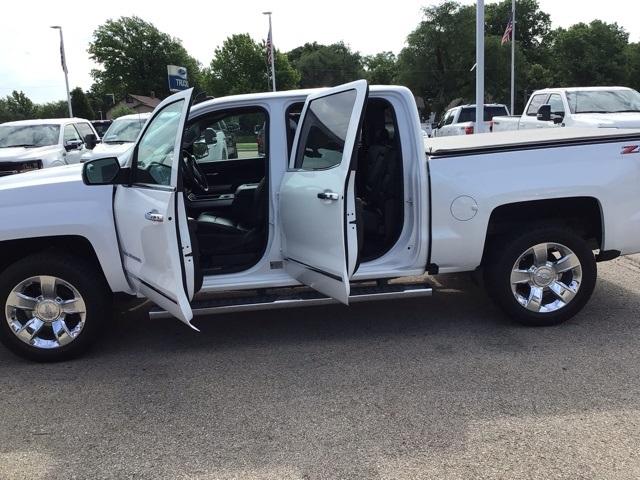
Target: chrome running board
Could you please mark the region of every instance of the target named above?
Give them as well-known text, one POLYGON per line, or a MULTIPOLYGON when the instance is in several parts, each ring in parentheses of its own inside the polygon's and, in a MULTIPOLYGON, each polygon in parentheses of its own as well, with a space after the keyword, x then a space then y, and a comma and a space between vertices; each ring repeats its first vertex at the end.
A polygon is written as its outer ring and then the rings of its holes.
MULTIPOLYGON (((191 303, 194 316, 211 315, 217 314, 314 306, 336 304, 340 303, 336 300, 304 287, 296 287, 290 289, 277 289, 277 291, 286 290, 286 293, 273 293, 250 296, 241 296, 198 300, 191 303)), ((349 303, 426 297, 432 295, 433 290, 430 285, 424 283, 400 284, 386 284, 379 286, 368 286, 352 285, 349 303)), ((173 316, 169 313, 156 307, 149 312, 150 319, 169 318, 173 316)))

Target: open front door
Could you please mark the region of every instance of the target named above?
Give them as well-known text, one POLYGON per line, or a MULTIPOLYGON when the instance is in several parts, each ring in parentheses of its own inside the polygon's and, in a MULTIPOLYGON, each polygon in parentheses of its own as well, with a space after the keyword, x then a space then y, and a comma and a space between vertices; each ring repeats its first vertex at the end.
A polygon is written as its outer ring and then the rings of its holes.
POLYGON ((357 140, 364 106, 368 93, 367 81, 361 80, 323 91, 307 98, 298 126, 288 170, 285 174, 281 185, 279 201, 280 222, 283 235, 283 253, 286 271, 297 280, 347 305, 350 291, 349 280, 356 267, 358 251, 355 198, 355 177, 357 140))
POLYGON ((126 275, 135 290, 189 325, 193 316, 189 302, 194 293, 194 264, 182 192, 178 191, 182 136, 190 106, 192 88, 171 96, 158 105, 138 139, 131 159, 131 185, 117 185, 114 200, 114 210, 120 250, 126 275))

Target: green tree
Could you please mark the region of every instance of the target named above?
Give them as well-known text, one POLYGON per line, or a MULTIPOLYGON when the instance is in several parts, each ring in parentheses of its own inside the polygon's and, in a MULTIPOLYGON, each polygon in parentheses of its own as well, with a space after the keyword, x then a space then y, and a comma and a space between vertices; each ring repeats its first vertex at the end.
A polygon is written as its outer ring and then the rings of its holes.
MULTIPOLYGON (((266 47, 254 41, 249 34, 236 34, 227 38, 221 47, 215 49, 213 58, 209 68, 205 75, 205 81, 208 93, 218 96, 265 91, 270 89, 267 68, 266 47)), ((276 50, 275 53, 276 85, 279 90, 284 90, 295 88, 299 80, 299 75, 292 67, 286 55, 276 50)))
POLYGON ((407 38, 407 45, 398 55, 398 78, 400 83, 409 87, 415 95, 423 97, 431 110, 440 113, 454 98, 471 99, 474 91, 473 84, 474 73, 469 71, 475 62, 475 15, 474 8, 463 7, 455 1, 446 1, 438 5, 423 8, 424 18, 417 27, 407 38))
MULTIPOLYGON (((538 60, 541 53, 546 51, 544 40, 551 31, 551 19, 549 14, 540 10, 538 0, 517 0, 516 7, 516 41, 521 46, 523 55, 529 60, 534 59, 538 60)), ((486 4, 486 35, 502 37, 510 17, 512 4, 510 0, 504 0, 498 3, 486 4)))
POLYGON ((112 119, 116 119, 122 116, 131 114, 135 114, 136 112, 135 110, 125 105, 121 105, 114 107, 114 108, 111 113, 111 117, 112 119))
POLYGON ((132 17, 122 17, 116 20, 109 20, 94 31, 88 50, 91 59, 98 63, 102 68, 92 70, 91 74, 98 86, 97 90, 108 93, 114 93, 118 99, 123 98, 126 93, 149 95, 153 92, 161 98, 169 94, 167 80, 167 65, 178 65, 186 67, 190 85, 200 90, 202 83, 199 63, 187 53, 180 40, 160 31, 153 25, 136 16, 132 17))
POLYGON ((66 100, 59 100, 61 101, 50 102, 42 104, 37 105, 37 117, 46 119, 47 118, 63 118, 68 117, 69 113, 68 108, 68 104, 66 100))
POLYGON ((625 84, 637 90, 640 90, 640 43, 631 43, 625 48, 626 63, 628 67, 628 80, 625 84))
POLYGON ((397 59, 394 53, 388 51, 364 57, 363 61, 366 69, 365 76, 370 84, 391 85, 397 83, 397 59))
POLYGON ((628 33, 615 23, 609 24, 595 19, 589 24, 579 23, 566 29, 560 28, 554 32, 552 50, 554 78, 557 86, 582 86, 624 84, 628 77, 627 57, 626 53, 628 46, 628 33))
POLYGON ((72 109, 74 116, 79 118, 83 118, 91 120, 95 118, 95 114, 89 102, 88 98, 80 87, 77 87, 70 92, 72 109))
POLYGON ((307 43, 288 52, 288 56, 293 65, 300 73, 300 87, 305 88, 333 86, 359 79, 364 78, 363 58, 358 52, 354 52, 342 42, 335 43, 330 45, 322 45, 315 42, 307 43))
POLYGON ((32 101, 27 97, 25 93, 21 91, 19 92, 14 90, 11 94, 0 100, 0 122, 21 120, 36 118, 36 107, 32 101))

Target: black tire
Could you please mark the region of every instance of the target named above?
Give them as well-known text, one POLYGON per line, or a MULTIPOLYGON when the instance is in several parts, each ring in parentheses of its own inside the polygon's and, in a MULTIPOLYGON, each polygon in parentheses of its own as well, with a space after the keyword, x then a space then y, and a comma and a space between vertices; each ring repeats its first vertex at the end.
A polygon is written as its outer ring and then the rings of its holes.
POLYGON ((85 352, 95 341, 111 316, 112 294, 101 271, 93 263, 82 258, 52 251, 31 255, 9 266, 0 276, 0 342, 15 354, 27 359, 40 362, 55 362, 71 359, 85 352), (9 295, 14 288, 24 280, 41 275, 54 276, 71 284, 80 293, 86 308, 85 324, 75 338, 69 344, 49 349, 36 347, 28 344, 14 334, 7 319, 6 303, 9 295))
MULTIPOLYGON (((579 312, 589 300, 595 287, 597 276, 597 268, 594 254, 584 239, 567 229, 556 227, 539 227, 524 233, 496 239, 488 247, 487 255, 483 266, 485 284, 488 294, 503 311, 517 322, 526 326, 550 326, 559 324, 571 318, 579 312), (543 243, 553 243, 565 246, 575 254, 580 262, 582 278, 579 289, 573 298, 565 305, 555 311, 543 312, 535 312, 527 309, 517 301, 512 291, 511 280, 511 274, 515 264, 522 254, 534 246, 543 243)), ((549 292, 544 295, 553 294, 549 292)))

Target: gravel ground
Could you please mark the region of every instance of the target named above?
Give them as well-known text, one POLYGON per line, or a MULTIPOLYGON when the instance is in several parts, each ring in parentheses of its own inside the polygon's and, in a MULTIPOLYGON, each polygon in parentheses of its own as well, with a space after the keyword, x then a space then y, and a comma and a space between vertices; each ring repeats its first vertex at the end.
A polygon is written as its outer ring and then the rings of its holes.
POLYGON ((480 290, 464 279, 439 278, 446 290, 429 299, 355 305, 349 309, 336 306, 199 318, 200 335, 174 320, 119 318, 106 339, 87 356, 77 361, 53 365, 26 363, 0 348, 0 479, 98 479, 102 478, 247 479, 623 479, 640 478, 640 365, 637 344, 640 331, 640 260, 629 257, 600 265, 600 280, 592 301, 578 318, 555 328, 529 329, 512 324, 489 303, 480 290))

